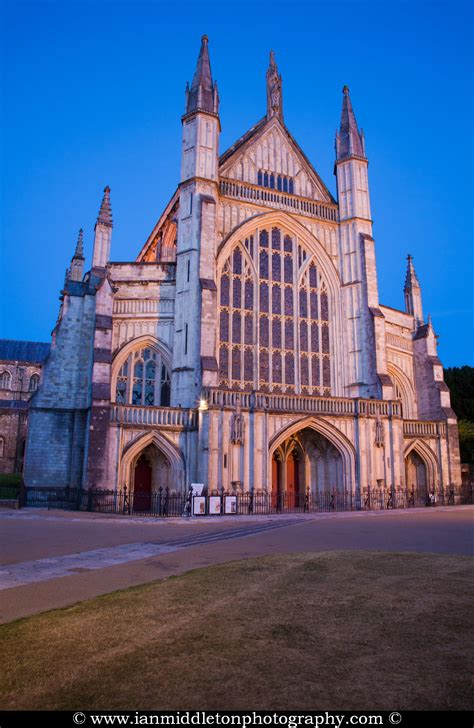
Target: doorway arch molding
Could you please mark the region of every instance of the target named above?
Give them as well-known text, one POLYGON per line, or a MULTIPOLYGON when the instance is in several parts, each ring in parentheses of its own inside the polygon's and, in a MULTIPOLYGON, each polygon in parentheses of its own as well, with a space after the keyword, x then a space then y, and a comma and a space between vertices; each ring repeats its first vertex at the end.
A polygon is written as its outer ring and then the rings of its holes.
POLYGON ((439 486, 439 467, 438 460, 435 454, 426 443, 419 439, 415 439, 406 446, 404 453, 404 462, 406 463, 407 458, 411 452, 415 452, 422 460, 427 470, 427 488, 435 488, 439 486))
POLYGON ((185 466, 183 454, 179 448, 167 438, 157 431, 145 433, 140 435, 127 444, 122 454, 120 468, 120 476, 119 487, 123 487, 124 483, 128 486, 132 481, 131 472, 134 464, 141 452, 147 448, 150 444, 154 444, 159 451, 166 457, 169 462, 172 476, 172 482, 176 484, 176 488, 181 491, 184 489, 184 480, 185 466))
POLYGON ((306 417, 293 422, 280 429, 270 440, 268 458, 269 463, 268 482, 271 482, 271 464, 273 455, 285 440, 305 429, 310 429, 321 435, 329 441, 336 449, 340 453, 343 463, 343 483, 344 489, 354 493, 356 486, 356 469, 357 455, 354 446, 347 437, 337 428, 326 420, 315 417, 306 417))

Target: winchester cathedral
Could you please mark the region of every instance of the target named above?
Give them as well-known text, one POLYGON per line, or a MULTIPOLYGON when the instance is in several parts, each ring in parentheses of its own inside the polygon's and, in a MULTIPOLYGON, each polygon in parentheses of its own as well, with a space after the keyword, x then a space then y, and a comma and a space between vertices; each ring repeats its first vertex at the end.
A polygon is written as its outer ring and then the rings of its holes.
MULTIPOLYGON (((187 86, 182 128, 181 181, 150 234, 131 262, 113 262, 111 194, 106 186, 96 223, 91 269, 85 273, 82 230, 61 293, 61 305, 50 348, 43 351, 29 405, 23 473, 27 486, 119 489, 153 493, 160 487, 183 493, 194 483, 204 484, 205 492, 288 494, 345 493, 362 498, 370 486, 391 489, 420 488, 432 494, 458 493, 461 480, 456 416, 452 410, 431 320, 424 318, 420 285, 410 255, 404 284, 405 310, 395 310, 379 302, 365 141, 355 117, 348 88, 343 88, 340 128, 336 136, 336 200, 284 124, 282 81, 272 52, 266 76, 266 115, 222 154, 219 149, 220 126, 218 89, 211 72, 207 36, 203 36, 193 81, 187 86)), ((0 384, 5 391, 15 373, 1 352, 0 384)), ((6 458, 6 435, 1 433, 2 457, 6 458)))

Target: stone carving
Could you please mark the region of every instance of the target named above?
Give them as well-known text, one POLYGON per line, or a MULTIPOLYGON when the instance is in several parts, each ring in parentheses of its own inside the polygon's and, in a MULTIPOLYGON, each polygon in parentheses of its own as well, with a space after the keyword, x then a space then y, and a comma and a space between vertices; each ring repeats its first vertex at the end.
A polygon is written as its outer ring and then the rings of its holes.
POLYGON ((282 116, 282 95, 281 76, 279 75, 275 60, 274 52, 270 51, 270 63, 267 72, 267 114, 268 118, 275 115, 282 116))
POLYGON ((378 412, 376 419, 375 426, 375 447, 384 447, 384 430, 382 421, 378 412))
POLYGON ((244 445, 245 429, 245 425, 244 418, 241 412, 240 405, 240 399, 238 396, 237 399, 236 412, 232 414, 231 423, 231 444, 244 445))

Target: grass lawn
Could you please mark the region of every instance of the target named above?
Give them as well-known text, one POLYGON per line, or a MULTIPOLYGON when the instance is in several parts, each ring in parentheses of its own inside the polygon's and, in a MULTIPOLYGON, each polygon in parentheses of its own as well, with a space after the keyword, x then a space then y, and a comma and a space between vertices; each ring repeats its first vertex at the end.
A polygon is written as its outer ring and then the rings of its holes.
POLYGON ((470 599, 474 560, 468 557, 352 551, 302 554, 258 558, 211 567, 124 591, 0 626, 2 677, 0 684, 0 708, 5 709, 179 709, 434 710, 472 708, 472 603, 470 599))

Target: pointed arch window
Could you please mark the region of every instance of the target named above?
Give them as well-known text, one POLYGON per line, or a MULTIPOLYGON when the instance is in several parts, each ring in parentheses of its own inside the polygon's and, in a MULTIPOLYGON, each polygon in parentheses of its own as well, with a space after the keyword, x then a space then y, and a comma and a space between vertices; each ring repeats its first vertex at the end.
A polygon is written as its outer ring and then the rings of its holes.
POLYGON ((39 383, 39 377, 37 374, 33 374, 30 379, 29 384, 29 391, 32 392, 36 391, 38 387, 39 383))
POLYGON ((331 394, 330 302, 326 285, 316 260, 296 238, 278 227, 258 231, 252 238, 256 245, 249 246, 246 241, 238 242, 222 267, 219 283, 220 324, 219 361, 219 386, 235 389, 327 395, 331 394))
POLYGON ((126 361, 122 364, 117 377, 115 397, 116 404, 130 404, 140 406, 170 406, 170 376, 169 369, 160 352, 149 346, 130 353, 126 361))
POLYGON ((12 379, 11 374, 9 371, 5 370, 0 375, 0 389, 11 389, 11 381, 12 379))
POLYGON ((270 172, 262 170, 257 171, 257 184, 270 189, 274 189, 292 194, 294 194, 294 179, 280 174, 276 175, 270 172))

